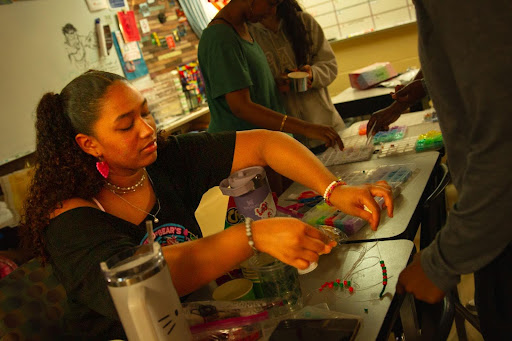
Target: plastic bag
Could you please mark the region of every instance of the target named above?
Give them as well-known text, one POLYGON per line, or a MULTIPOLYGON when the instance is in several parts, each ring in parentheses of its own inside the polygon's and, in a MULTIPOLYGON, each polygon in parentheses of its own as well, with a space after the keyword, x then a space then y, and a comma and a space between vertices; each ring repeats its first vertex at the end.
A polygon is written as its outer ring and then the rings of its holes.
POLYGON ((184 303, 183 306, 185 317, 189 323, 192 334, 194 340, 240 340, 247 341, 260 339, 263 335, 262 322, 268 319, 272 314, 272 310, 280 303, 267 300, 256 300, 254 301, 204 301, 184 303))

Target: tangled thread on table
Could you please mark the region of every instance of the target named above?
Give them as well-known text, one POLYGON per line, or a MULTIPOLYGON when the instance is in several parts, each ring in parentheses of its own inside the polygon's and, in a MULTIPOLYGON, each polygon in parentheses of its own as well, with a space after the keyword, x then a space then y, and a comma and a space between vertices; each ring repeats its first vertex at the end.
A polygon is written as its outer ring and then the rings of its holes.
MULTIPOLYGON (((360 250, 358 259, 354 263, 350 270, 341 278, 334 280, 325 282, 321 287, 317 289, 318 293, 328 289, 348 289, 349 293, 353 295, 357 288, 357 292, 358 292, 370 289, 382 284, 382 289, 379 295, 379 300, 383 297, 387 284, 388 279, 387 270, 384 260, 383 261, 378 244, 378 241, 371 246, 363 245, 360 250), (378 264, 380 265, 383 277, 382 281, 362 288, 356 283, 353 280, 357 274, 365 270, 373 267, 378 264), (375 247, 377 248, 378 256, 365 257, 367 253, 375 247), (361 268, 360 267, 364 260, 375 259, 375 263, 369 265, 361 268)), ((375 299, 365 300, 366 301, 370 301, 375 299)))

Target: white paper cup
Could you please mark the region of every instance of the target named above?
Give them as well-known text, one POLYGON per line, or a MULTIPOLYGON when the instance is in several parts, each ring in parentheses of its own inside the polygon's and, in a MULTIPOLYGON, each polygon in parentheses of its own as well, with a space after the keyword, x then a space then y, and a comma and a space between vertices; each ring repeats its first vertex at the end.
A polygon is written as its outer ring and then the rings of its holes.
POLYGON ((307 82, 309 74, 306 72, 302 72, 298 71, 300 72, 294 72, 288 73, 288 77, 290 80, 290 86, 293 91, 298 92, 303 92, 307 91, 307 82))

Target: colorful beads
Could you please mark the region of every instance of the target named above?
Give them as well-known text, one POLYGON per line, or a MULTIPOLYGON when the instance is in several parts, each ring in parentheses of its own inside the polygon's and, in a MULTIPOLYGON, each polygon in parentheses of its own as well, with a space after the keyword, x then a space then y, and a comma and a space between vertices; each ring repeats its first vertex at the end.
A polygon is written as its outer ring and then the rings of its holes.
POLYGON ((383 285, 382 291, 380 292, 379 296, 381 299, 383 295, 387 284, 387 278, 388 280, 387 271, 385 264, 383 260, 381 260, 380 263, 382 269, 383 281, 382 283, 383 285))
POLYGON ((326 282, 323 284, 321 286, 318 290, 320 292, 322 292, 325 288, 329 288, 331 289, 335 287, 338 288, 347 288, 348 290, 351 294, 354 292, 354 288, 351 285, 351 281, 344 280, 342 283, 340 279, 336 279, 335 281, 326 282))

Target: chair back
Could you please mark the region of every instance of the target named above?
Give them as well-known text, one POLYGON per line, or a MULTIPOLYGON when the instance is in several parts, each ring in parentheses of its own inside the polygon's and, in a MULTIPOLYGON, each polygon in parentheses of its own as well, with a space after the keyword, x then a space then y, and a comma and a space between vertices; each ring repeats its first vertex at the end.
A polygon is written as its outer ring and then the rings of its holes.
POLYGON ((22 265, 5 277, 0 280, 0 340, 54 340, 59 338, 63 333, 62 317, 67 307, 67 296, 64 288, 53 274, 53 270, 50 264, 43 266, 39 259, 35 258, 22 265))

